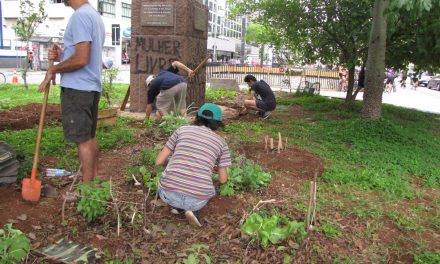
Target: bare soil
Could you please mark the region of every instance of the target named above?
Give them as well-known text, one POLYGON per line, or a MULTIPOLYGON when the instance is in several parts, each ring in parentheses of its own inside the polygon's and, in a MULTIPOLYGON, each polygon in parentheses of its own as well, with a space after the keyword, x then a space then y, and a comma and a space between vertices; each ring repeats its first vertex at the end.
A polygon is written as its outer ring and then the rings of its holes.
MULTIPOLYGON (((304 201, 304 184, 320 176, 324 171, 325 163, 312 154, 293 146, 289 146, 280 153, 266 151, 264 143, 264 135, 260 136, 261 144, 249 143, 230 146, 234 151, 244 155, 261 166, 273 176, 271 183, 256 193, 240 192, 231 197, 216 196, 200 211, 205 226, 198 228, 188 225, 184 216, 171 214, 169 206, 153 205, 155 197, 150 195, 144 203, 145 194, 141 188, 134 185, 125 168, 139 164, 136 159, 143 147, 152 147, 158 143, 165 143, 149 135, 140 127, 136 136, 136 144, 130 145, 101 154, 99 174, 102 179, 112 181, 114 198, 112 202, 117 203, 122 223, 118 237, 117 215, 113 205, 105 216, 90 224, 77 212, 74 204, 68 204, 65 213, 66 222, 62 224, 61 213, 62 199, 42 197, 38 203, 32 204, 22 201, 19 184, 0 186, 0 226, 11 222, 29 236, 36 238, 32 242, 32 249, 38 249, 62 238, 70 240, 97 248, 109 259, 114 258, 136 257, 136 263, 172 263, 181 262, 188 254, 186 250, 196 243, 209 245, 208 253, 214 263, 283 263, 284 253, 293 256, 290 263, 307 263, 312 260, 317 263, 329 263, 340 256, 348 256, 357 263, 412 263, 412 258, 407 254, 400 254, 390 247, 403 232, 389 221, 373 240, 360 238, 359 234, 365 231, 366 226, 361 220, 352 215, 345 215, 335 210, 322 209, 317 221, 319 226, 321 215, 339 223, 343 228, 343 237, 331 238, 320 232, 311 232, 303 242, 289 240, 277 245, 262 249, 254 244, 240 232, 240 224, 258 202, 271 199, 276 201, 263 206, 263 210, 280 212, 296 221, 304 221, 305 215, 297 206, 307 207, 307 197, 304 201), (383 255, 373 256, 368 252, 373 247, 383 247, 383 255)), ((270 118, 284 120, 295 118, 308 118, 307 113, 297 106, 291 106, 287 112, 274 113, 270 118)), ((23 116, 24 120, 31 120, 39 105, 31 105, 8 111, 8 117, 23 116)), ((72 179, 56 179, 42 178, 43 184, 49 184, 57 188, 60 195, 69 189, 72 179)), ((43 171, 57 160, 53 157, 46 157, 39 171, 43 171)), ((36 124, 29 121, 11 126, 7 129, 21 129, 36 124)), ((432 235, 426 240, 431 247, 435 247, 438 236, 432 235)), ((248 121, 257 120, 256 116, 250 113, 240 118, 248 121)), ((401 244, 402 250, 412 250, 413 244, 401 244)), ((38 263, 44 259, 33 254, 34 260, 38 263)), ((53 105, 53 118, 59 118, 53 105)), ((239 105, 229 105, 239 110, 239 105)))
MULTIPOLYGON (((22 106, 18 106, 9 110, 0 112, 1 117, 0 120, 0 131, 7 130, 18 130, 30 128, 37 126, 39 122, 42 105, 40 104, 30 104, 22 106)), ((56 121, 61 121, 61 112, 60 105, 56 104, 48 104, 46 108, 45 123, 56 121)))

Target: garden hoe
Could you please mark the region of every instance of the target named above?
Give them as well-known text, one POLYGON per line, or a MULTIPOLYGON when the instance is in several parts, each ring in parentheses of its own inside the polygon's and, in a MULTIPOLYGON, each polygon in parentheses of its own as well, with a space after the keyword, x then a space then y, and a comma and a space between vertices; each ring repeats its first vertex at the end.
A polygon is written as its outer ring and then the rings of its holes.
MULTIPOLYGON (((37 169, 39 152, 42 134, 44 123, 46 108, 47 104, 50 85, 50 81, 46 86, 39 122, 36 144, 32 170, 30 179, 23 179, 22 186, 22 196, 24 200, 32 202, 38 202, 40 198, 41 190, 41 181, 37 180, 36 175, 37 177, 37 169)), ((49 60, 49 67, 53 66, 53 60, 49 60)))

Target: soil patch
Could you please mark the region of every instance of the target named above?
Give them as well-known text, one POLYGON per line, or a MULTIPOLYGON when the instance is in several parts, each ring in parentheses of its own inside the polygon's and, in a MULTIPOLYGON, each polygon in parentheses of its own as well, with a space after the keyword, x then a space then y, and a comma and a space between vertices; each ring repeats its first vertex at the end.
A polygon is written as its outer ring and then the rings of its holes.
MULTIPOLYGON (((38 125, 42 106, 41 104, 27 104, 29 105, 19 106, 6 111, 1 111, 0 127, 0 131, 7 130, 18 130, 32 128, 38 125)), ((56 104, 48 104, 46 109, 45 122, 46 124, 55 121, 61 121, 61 110, 60 105, 56 104)))

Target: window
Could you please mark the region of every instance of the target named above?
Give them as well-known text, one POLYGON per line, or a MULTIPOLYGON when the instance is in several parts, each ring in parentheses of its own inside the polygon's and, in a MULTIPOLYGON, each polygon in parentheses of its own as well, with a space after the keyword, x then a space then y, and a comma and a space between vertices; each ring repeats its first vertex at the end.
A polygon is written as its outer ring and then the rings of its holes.
POLYGON ((55 4, 60 3, 64 3, 64 0, 52 0, 49 2, 55 4))
POLYGON ((131 18, 131 4, 126 3, 122 2, 122 17, 125 18, 131 18))
POLYGON ((99 0, 98 3, 98 12, 102 15, 110 17, 115 17, 115 4, 116 0, 99 0))

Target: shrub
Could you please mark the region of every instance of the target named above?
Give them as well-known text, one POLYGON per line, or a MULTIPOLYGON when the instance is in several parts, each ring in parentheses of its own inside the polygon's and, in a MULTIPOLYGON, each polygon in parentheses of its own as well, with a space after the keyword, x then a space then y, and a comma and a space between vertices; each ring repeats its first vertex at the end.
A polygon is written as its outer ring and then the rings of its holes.
POLYGON ((30 249, 30 241, 20 230, 12 228, 12 224, 6 224, 0 231, 0 264, 13 263, 17 263, 23 259, 28 253, 30 249))

